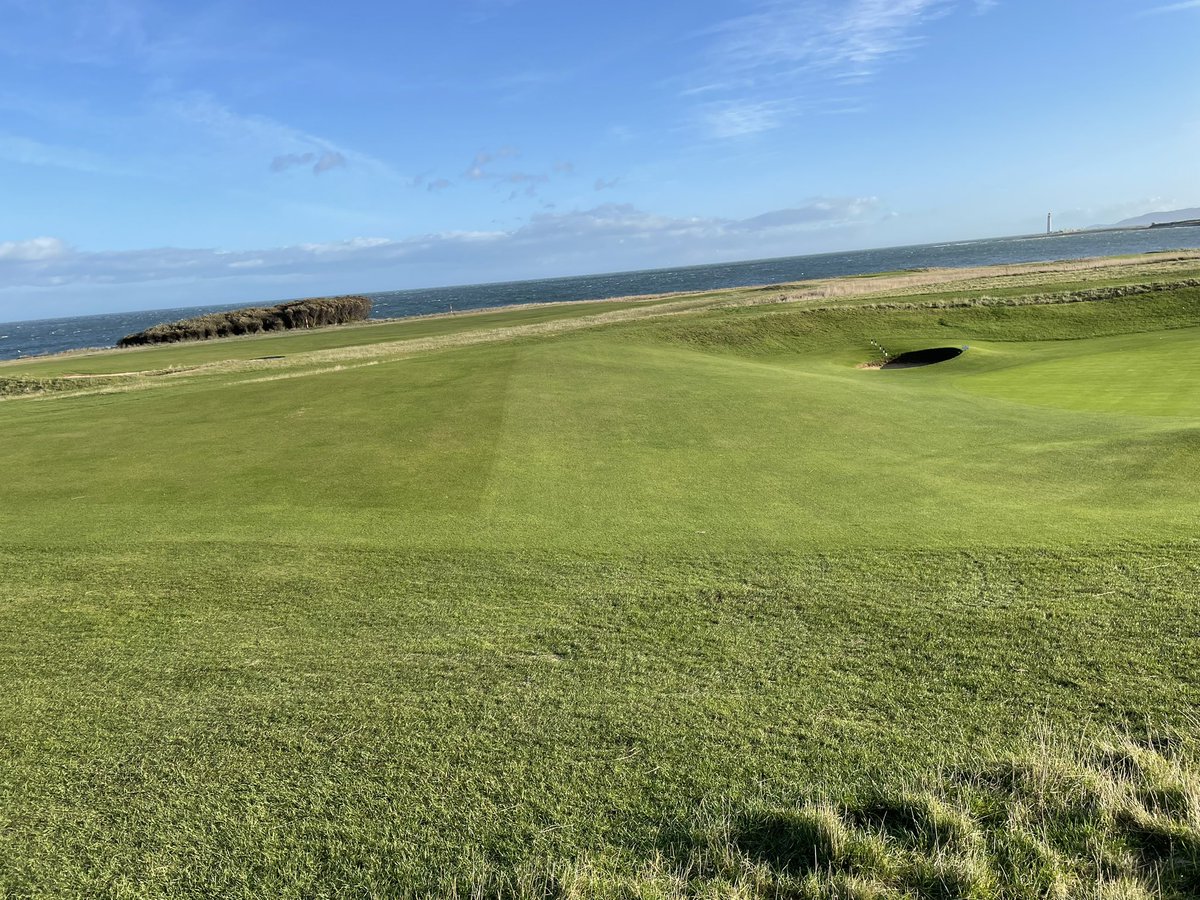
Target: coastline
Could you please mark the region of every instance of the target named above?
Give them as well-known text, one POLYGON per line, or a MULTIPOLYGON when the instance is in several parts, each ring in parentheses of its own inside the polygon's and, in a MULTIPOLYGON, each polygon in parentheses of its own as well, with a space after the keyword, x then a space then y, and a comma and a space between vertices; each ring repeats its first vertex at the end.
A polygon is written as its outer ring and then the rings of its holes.
MULTIPOLYGON (((1041 273, 1072 267, 1113 266, 1112 260, 1157 261, 1173 255, 1200 254, 1200 244, 1195 248, 1157 248, 1143 252, 1066 256, 1051 260, 1029 259, 968 265, 921 266, 924 261, 993 243, 1001 248, 1014 243, 1038 244, 1037 236, 1000 239, 992 242, 964 242, 953 245, 926 245, 886 250, 756 261, 676 269, 647 270, 643 272, 437 289, 429 291, 376 292, 367 294, 384 314, 357 325, 329 327, 364 327, 406 321, 419 321, 539 308, 555 308, 583 303, 653 303, 730 291, 755 291, 817 289, 824 285, 866 283, 877 287, 882 279, 925 277, 939 281, 967 281, 992 274, 1041 273), (815 270, 810 277, 746 280, 708 287, 605 293, 605 281, 623 286, 632 279, 654 280, 710 272, 713 280, 728 279, 730 270, 767 275, 784 265, 851 265, 856 258, 864 263, 885 259, 899 263, 891 269, 876 269, 822 276, 815 270), (398 303, 405 305, 411 296, 428 307, 399 315, 385 314, 398 303), (471 290, 480 295, 456 310, 458 294, 471 290), (543 291, 548 299, 528 299, 535 288, 543 291), (579 296, 555 296, 560 287, 563 294, 575 290, 579 296), (505 302, 504 295, 512 296, 515 302, 505 302), (588 295, 592 287, 599 296, 588 295)), ((163 321, 162 313, 178 314, 217 307, 179 307, 138 313, 116 313, 10 323, 0 326, 14 331, 36 348, 49 342, 32 325, 78 325, 84 331, 99 321, 115 323, 107 331, 124 334, 163 321)), ((0 365, 51 357, 89 355, 112 348, 97 335, 79 337, 79 345, 0 358, 0 365)), ((1148 226, 1119 231, 1147 235, 1148 226)), ((1066 241, 1079 235, 1041 237, 1066 241)), ((258 335, 218 340, 254 340, 258 335)), ((1086 232, 1083 237, 1096 237, 1100 232, 1086 232)))
MULTIPOLYGON (((668 315, 709 309, 782 304, 820 304, 832 301, 849 302, 896 298, 928 292, 953 293, 1008 290, 1035 284, 1052 291, 1068 284, 1109 283, 1123 279, 1146 280, 1200 275, 1200 249, 962 268, 929 268, 717 289, 630 295, 581 301, 573 300, 511 304, 467 310, 381 318, 315 329, 245 335, 165 345, 78 348, 55 353, 0 360, 0 371, 15 371, 25 366, 120 355, 123 360, 137 353, 158 353, 207 347, 233 346, 300 337, 352 333, 426 323, 465 321, 536 311, 548 313, 596 310, 579 316, 581 323, 609 319, 623 306, 630 315, 653 315, 655 307, 662 306, 661 314, 668 315)), ((500 323, 491 328, 520 329, 529 326, 500 323)))

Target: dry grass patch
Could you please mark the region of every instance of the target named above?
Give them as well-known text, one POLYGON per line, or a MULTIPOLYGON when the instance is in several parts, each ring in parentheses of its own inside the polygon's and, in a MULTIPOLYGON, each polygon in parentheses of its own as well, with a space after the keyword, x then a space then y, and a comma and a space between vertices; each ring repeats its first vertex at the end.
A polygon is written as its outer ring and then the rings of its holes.
POLYGON ((983 761, 897 789, 872 788, 849 800, 818 799, 795 806, 758 805, 702 811, 693 822, 664 836, 662 850, 630 872, 627 863, 584 861, 554 872, 487 873, 458 896, 573 898, 719 898, 823 900, 902 900, 906 898, 973 898, 977 900, 1143 900, 1200 896, 1200 778, 1193 751, 1176 740, 1112 735, 1072 745, 1043 736, 1022 755, 983 761))

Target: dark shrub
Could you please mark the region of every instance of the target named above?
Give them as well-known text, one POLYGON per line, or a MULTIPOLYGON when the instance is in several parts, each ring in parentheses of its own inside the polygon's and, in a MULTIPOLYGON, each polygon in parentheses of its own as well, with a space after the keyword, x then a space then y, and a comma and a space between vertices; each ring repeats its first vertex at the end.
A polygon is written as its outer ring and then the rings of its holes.
POLYGON ((324 297, 289 301, 269 308, 253 307, 221 313, 215 313, 176 322, 159 324, 140 332, 125 336, 118 342, 117 347, 126 347, 260 333, 272 331, 349 323, 367 319, 371 312, 371 302, 368 298, 359 296, 324 297))

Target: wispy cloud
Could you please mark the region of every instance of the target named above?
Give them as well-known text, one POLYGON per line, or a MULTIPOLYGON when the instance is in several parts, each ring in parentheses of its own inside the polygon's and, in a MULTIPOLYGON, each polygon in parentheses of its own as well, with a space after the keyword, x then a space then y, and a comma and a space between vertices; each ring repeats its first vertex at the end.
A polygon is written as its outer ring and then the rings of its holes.
POLYGON ((318 175, 336 168, 351 167, 365 175, 407 185, 413 185, 413 179, 397 172, 387 163, 374 157, 337 144, 327 139, 295 128, 266 116, 238 112, 202 91, 183 94, 169 94, 160 98, 155 105, 154 115, 168 118, 200 135, 202 142, 237 150, 243 154, 270 160, 271 171, 280 172, 298 165, 310 164, 318 175))
POLYGON ((0 53, 25 58, 46 58, 78 64, 107 64, 120 55, 130 56, 139 55, 146 38, 140 8, 126 0, 113 0, 107 3, 93 3, 86 0, 64 0, 53 4, 24 2, 20 0, 3 0, 0 4, 6 27, 0 37, 0 53), (50 39, 57 32, 58 41, 50 39))
MULTIPOLYGON (((291 25, 248 13, 243 3, 170 4, 157 0, 55 0, 52 4, 27 0, 0 0, 0 63, 10 56, 34 72, 40 67, 71 72, 71 76, 91 78, 90 70, 120 72, 141 90, 97 90, 87 103, 65 102, 53 92, 55 79, 31 74, 20 90, 0 91, 0 104, 28 119, 19 136, 0 136, 0 158, 29 165, 50 166, 100 174, 128 173, 194 180, 201 170, 226 182, 281 160, 280 166, 309 154, 316 174, 350 166, 361 176, 404 181, 387 163, 269 117, 235 109, 212 92, 186 89, 195 71, 203 70, 205 84, 226 83, 228 93, 246 94, 240 87, 294 69, 294 55, 283 52, 284 37, 291 25)), ((116 81, 102 75, 95 79, 100 84, 116 81)))
POLYGON ((747 101, 729 100, 706 104, 701 107, 701 115, 707 128, 712 135, 718 138, 732 138, 755 134, 777 128, 787 109, 786 104, 779 100, 759 101, 747 101))
POLYGON ((517 170, 497 171, 491 167, 493 163, 516 158, 522 154, 515 148, 508 145, 494 151, 483 150, 477 153, 462 176, 469 181, 489 182, 497 186, 515 186, 508 197, 509 201, 521 196, 531 198, 536 197, 540 186, 549 182, 552 176, 568 176, 574 174, 575 168, 573 162, 561 160, 555 162, 548 171, 532 172, 517 170))
POLYGON ((772 211, 733 223, 731 227, 741 231, 757 232, 776 229, 811 228, 835 226, 864 221, 881 213, 882 205, 878 197, 852 197, 848 198, 814 198, 802 206, 772 211))
POLYGON ((539 187, 550 180, 548 175, 540 173, 513 172, 499 178, 501 183, 516 186, 510 193, 508 197, 510 201, 521 196, 529 198, 536 197, 539 187))
POLYGON ((859 198, 815 198, 799 206, 775 210, 745 219, 662 216, 625 204, 606 204, 586 210, 537 213, 521 226, 508 230, 443 232, 398 239, 374 237, 246 251, 164 248, 110 252, 84 252, 52 236, 0 244, 0 290, 78 285, 116 285, 180 280, 199 281, 248 277, 291 283, 306 277, 358 277, 362 271, 395 271, 397 282, 404 267, 444 267, 449 271, 494 271, 512 267, 514 259, 531 268, 553 261, 556 265, 585 264, 614 252, 633 262, 700 257, 727 257, 755 249, 794 248, 804 239, 879 222, 887 213, 877 197, 859 198))
POLYGON ((491 163, 518 156, 519 152, 511 146, 506 146, 494 151, 483 150, 478 152, 473 159, 471 164, 464 173, 464 177, 470 180, 481 180, 491 177, 495 177, 487 168, 491 163))
POLYGON ((1158 195, 1137 199, 1092 206, 1055 210, 1055 221, 1074 227, 1086 227, 1112 225, 1122 220, 1138 217, 1157 211, 1168 211, 1177 209, 1183 206, 1184 202, 1172 197, 1158 195))
POLYGON ((87 150, 50 144, 22 136, 0 134, 0 160, 26 165, 48 168, 56 168, 91 174, 120 175, 145 174, 119 162, 105 158, 87 150))
POLYGON ((296 167, 304 167, 311 166, 311 170, 314 175, 320 175, 324 173, 347 165, 346 157, 342 153, 328 150, 318 154, 312 151, 301 154, 290 153, 277 156, 273 159, 270 167, 273 172, 280 173, 296 167))
MULTIPOLYGON (((706 63, 694 73, 681 94, 699 102, 697 117, 710 135, 720 138, 738 137, 776 128, 801 111, 825 108, 831 82, 846 85, 862 84, 877 76, 887 63, 918 48, 926 38, 926 25, 964 5, 982 14, 994 6, 996 0, 764 0, 752 12, 724 21, 703 34, 709 45, 706 63)), ((839 95, 837 109, 847 108, 846 98, 839 95)))
POLYGON ((770 80, 809 71, 845 77, 866 77, 875 74, 884 60, 921 43, 920 26, 950 10, 957 0, 850 0, 846 2, 782 2, 774 0, 751 14, 730 20, 715 29, 719 60, 728 71, 759 79, 770 80))
POLYGON ((1183 2, 1177 2, 1153 7, 1143 11, 1142 15, 1149 15, 1169 13, 1195 9, 1200 9, 1200 0, 1183 0, 1183 2))
POLYGON ((176 90, 161 86, 144 96, 132 97, 128 106, 104 113, 83 104, 57 102, 35 94, 0 90, 0 110, 11 123, 23 123, 24 134, 0 132, 0 160, 31 166, 57 168, 87 173, 163 180, 194 179, 199 171, 225 182, 267 169, 277 173, 305 165, 318 175, 340 168, 350 168, 363 177, 406 186, 418 186, 416 179, 400 174, 385 161, 263 115, 238 111, 206 92, 176 90), (39 139, 43 133, 56 136, 54 141, 39 139))
POLYGON ((279 27, 259 21, 256 27, 249 27, 240 4, 220 3, 173 5, 142 0, 56 0, 52 4, 21 0, 0 0, 4 26, 0 33, 0 54, 20 58, 97 67, 131 66, 142 71, 156 74, 181 71, 218 62, 238 62, 275 57, 279 27))

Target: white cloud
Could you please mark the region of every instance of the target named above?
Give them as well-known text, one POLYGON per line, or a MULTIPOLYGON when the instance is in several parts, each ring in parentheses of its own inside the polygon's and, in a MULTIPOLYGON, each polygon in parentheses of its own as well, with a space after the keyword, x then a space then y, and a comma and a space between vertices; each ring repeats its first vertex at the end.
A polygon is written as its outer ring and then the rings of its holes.
POLYGON ((363 237, 343 241, 241 251, 168 248, 97 252, 78 251, 51 237, 0 244, 0 290, 76 285, 95 286, 188 280, 192 282, 253 276, 258 280, 294 283, 307 277, 358 279, 364 271, 391 272, 396 284, 403 280, 400 270, 408 265, 426 272, 510 271, 515 263, 529 268, 600 266, 625 262, 650 264, 659 259, 725 258, 768 250, 803 252, 800 242, 825 233, 871 225, 887 215, 878 198, 815 198, 799 206, 776 210, 745 219, 662 216, 625 204, 607 204, 586 210, 534 214, 524 225, 508 230, 443 232, 398 239, 363 237))
POLYGON ((390 239, 378 237, 358 237, 343 241, 320 243, 309 243, 298 245, 297 249, 318 257, 325 256, 338 256, 361 250, 388 246, 394 242, 390 239))
POLYGON ((68 246, 58 238, 46 237, 41 237, 22 241, 0 242, 0 261, 33 262, 49 260, 61 257, 68 253, 68 246))

